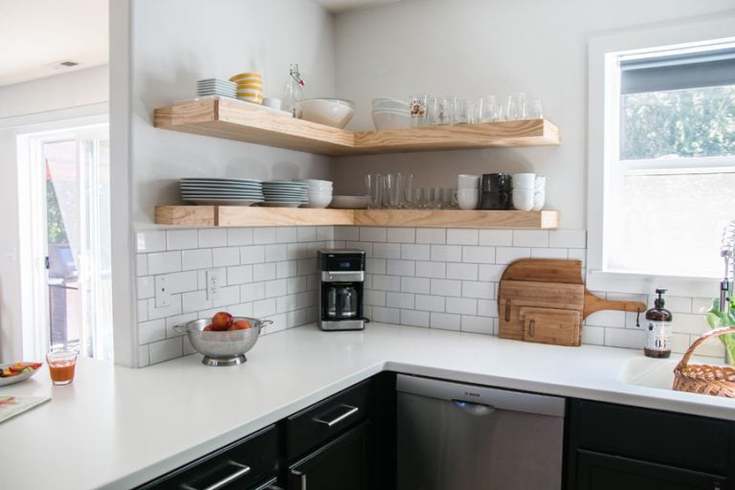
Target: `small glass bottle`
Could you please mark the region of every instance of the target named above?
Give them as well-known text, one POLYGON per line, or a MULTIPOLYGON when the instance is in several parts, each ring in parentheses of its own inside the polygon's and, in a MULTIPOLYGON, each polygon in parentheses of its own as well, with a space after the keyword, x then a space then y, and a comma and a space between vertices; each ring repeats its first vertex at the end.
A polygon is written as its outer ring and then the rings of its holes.
POLYGON ((286 111, 291 112, 294 117, 297 117, 295 107, 296 103, 303 99, 303 90, 304 82, 300 74, 298 64, 291 64, 289 70, 289 76, 285 84, 282 99, 282 109, 286 111))
POLYGON ((668 290, 664 289, 656 289, 657 297, 654 302, 654 307, 646 311, 645 315, 647 332, 646 344, 644 348, 644 354, 649 357, 656 358, 668 358, 671 354, 671 325, 673 318, 672 312, 664 308, 665 302, 662 295, 668 290))

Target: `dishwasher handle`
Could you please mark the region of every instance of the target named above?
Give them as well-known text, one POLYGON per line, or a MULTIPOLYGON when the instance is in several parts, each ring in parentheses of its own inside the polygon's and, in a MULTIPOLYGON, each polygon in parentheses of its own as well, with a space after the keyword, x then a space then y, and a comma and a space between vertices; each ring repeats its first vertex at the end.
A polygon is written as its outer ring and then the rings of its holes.
POLYGON ((466 413, 470 414, 474 416, 486 416, 490 415, 496 411, 496 408, 492 406, 486 404, 470 402, 463 400, 456 399, 452 399, 451 401, 453 405, 466 413))

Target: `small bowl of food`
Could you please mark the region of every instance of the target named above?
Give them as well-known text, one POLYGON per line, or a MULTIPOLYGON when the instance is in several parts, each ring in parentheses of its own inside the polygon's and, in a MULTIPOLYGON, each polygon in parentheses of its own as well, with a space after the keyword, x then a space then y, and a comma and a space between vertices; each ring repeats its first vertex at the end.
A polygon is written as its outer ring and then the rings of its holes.
POLYGON ((25 380, 33 376, 42 365, 42 363, 36 362, 17 362, 9 364, 0 364, 0 386, 4 386, 17 383, 25 380))
POLYGON ((202 363, 209 366, 229 366, 242 364, 247 360, 245 355, 256 343, 261 331, 262 327, 273 323, 272 321, 246 317, 234 316, 226 312, 219 312, 213 316, 211 320, 203 319, 192 321, 182 325, 173 326, 175 331, 186 334, 193 348, 203 356, 202 363))

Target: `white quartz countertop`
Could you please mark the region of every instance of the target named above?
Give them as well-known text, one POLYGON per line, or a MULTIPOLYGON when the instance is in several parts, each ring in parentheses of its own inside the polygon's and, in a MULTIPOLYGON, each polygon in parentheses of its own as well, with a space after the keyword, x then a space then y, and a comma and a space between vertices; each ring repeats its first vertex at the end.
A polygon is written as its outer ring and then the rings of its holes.
POLYGON ((735 420, 735 401, 624 383, 623 371, 647 360, 638 351, 590 346, 575 348, 551 346, 504 340, 488 336, 372 323, 365 332, 322 332, 312 325, 262 337, 250 353, 244 366, 213 368, 200 364, 201 355, 193 355, 143 369, 130 369, 90 360, 79 363, 76 381, 71 386, 51 387, 45 367, 34 378, 18 385, 0 388, 0 394, 30 395, 51 394, 52 401, 0 424, 0 487, 14 490, 52 488, 56 490, 99 488, 121 489, 134 487, 268 425, 383 370, 389 370, 479 384, 618 403, 735 420))

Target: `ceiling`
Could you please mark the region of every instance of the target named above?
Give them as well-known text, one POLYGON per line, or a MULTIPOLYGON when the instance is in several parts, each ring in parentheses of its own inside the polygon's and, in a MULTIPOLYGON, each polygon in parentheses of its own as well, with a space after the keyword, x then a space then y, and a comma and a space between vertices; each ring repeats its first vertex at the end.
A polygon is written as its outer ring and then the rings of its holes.
POLYGON ((108 0, 0 0, 0 82, 0 86, 44 77, 108 63, 108 0), (70 60, 80 63, 78 67, 58 69, 58 62, 70 60))
POLYGON ((369 8, 369 7, 398 2, 399 0, 316 0, 316 2, 320 4, 329 11, 337 13, 362 8, 369 8))

